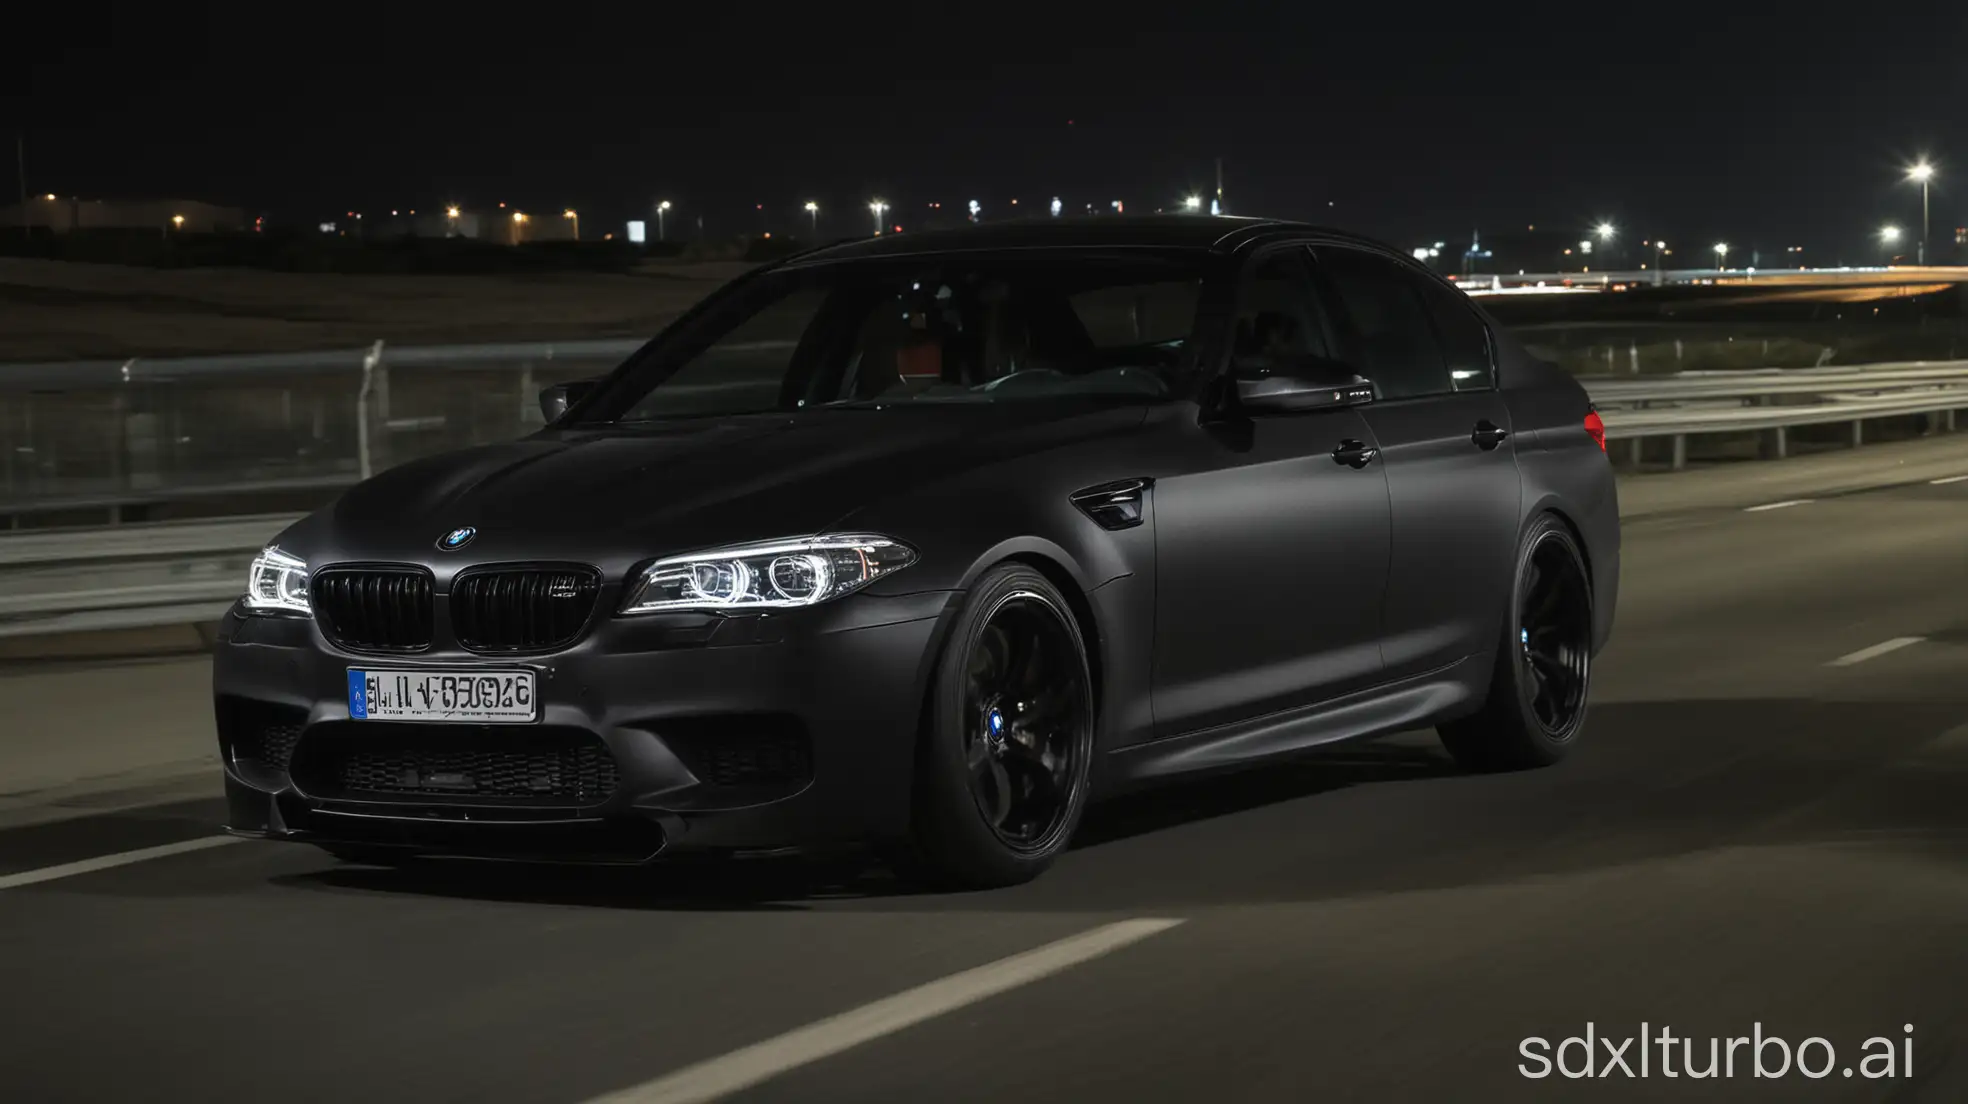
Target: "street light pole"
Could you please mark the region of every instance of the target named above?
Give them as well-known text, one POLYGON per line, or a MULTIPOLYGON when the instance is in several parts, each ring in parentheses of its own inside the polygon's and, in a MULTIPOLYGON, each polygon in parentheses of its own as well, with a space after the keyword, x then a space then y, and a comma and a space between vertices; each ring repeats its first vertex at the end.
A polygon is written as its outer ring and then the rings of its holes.
POLYGON ((1925 253, 1930 231, 1929 206, 1929 189, 1935 170, 1931 163, 1923 159, 1908 169, 1907 179, 1921 184, 1923 213, 1922 232, 1918 247, 1918 261, 1920 265, 1925 266, 1925 253))
POLYGON ((1929 190, 1931 178, 1931 173, 1922 178, 1923 212, 1923 229, 1919 252, 1920 265, 1925 266, 1925 252, 1930 233, 1929 204, 1929 190))
POLYGON ((666 241, 665 213, 671 206, 670 201, 664 200, 658 202, 656 206, 656 212, 659 229, 659 242, 666 241))
POLYGON ((817 229, 817 221, 819 206, 816 201, 810 201, 805 204, 805 209, 810 215, 813 236, 816 241, 818 236, 817 229))

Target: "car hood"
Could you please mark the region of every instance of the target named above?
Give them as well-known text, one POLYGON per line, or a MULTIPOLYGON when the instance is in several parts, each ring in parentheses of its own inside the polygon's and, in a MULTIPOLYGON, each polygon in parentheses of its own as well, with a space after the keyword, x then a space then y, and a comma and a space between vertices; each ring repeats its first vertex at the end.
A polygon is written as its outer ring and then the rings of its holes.
POLYGON ((1094 436, 1132 431, 1146 417, 1144 407, 1049 407, 1011 403, 918 408, 828 410, 610 428, 547 431, 529 438, 409 462, 357 485, 314 521, 338 553, 407 555, 411 549, 428 551, 449 530, 473 526, 472 558, 590 556, 603 547, 633 547, 648 555, 730 542, 815 533, 874 501, 980 466, 1094 436))

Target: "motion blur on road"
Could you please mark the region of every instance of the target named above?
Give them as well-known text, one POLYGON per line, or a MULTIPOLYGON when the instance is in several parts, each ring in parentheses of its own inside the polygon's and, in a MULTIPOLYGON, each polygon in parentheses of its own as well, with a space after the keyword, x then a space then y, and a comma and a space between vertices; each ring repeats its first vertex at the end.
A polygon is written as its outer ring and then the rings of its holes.
MULTIPOLYGON (((1968 883, 1961 878, 1968 793, 1968 445, 1942 438, 1766 464, 1626 479, 1626 567, 1616 641, 1601 659, 1589 737, 1564 767, 1505 777, 1462 776, 1424 732, 1244 776, 1178 786, 1095 809, 1074 851, 1040 882, 1000 893, 919 896, 849 858, 646 871, 543 870, 465 864, 391 871, 337 865, 305 848, 221 840, 203 658, 12 666, 0 679, 0 714, 9 717, 9 784, 0 833, 0 966, 12 1011, 0 1063, 10 1097, 44 1102, 148 1098, 158 1084, 197 1085, 196 1099, 248 1099, 272 1089, 297 1099, 579 1101, 631 1088, 629 1099, 916 1100, 1471 1099, 1529 1093, 1520 1041, 1673 1029, 1675 1037, 1823 1037, 1854 1062, 1867 1038, 1913 1039, 1913 1079, 1804 1082, 1809 1099, 1962 1099, 1968 1080, 1959 980, 1968 974, 1968 883)), ((1606 1099, 1659 1099, 1654 1079, 1596 1082, 1606 1099)))

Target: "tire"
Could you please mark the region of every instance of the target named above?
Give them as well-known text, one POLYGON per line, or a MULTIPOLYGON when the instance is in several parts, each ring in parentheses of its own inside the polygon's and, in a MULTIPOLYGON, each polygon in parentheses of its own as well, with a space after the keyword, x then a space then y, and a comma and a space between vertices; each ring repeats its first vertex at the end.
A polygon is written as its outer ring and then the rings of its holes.
POLYGON ((1086 805, 1095 726, 1092 680, 1085 643, 1065 598, 1041 572, 1011 562, 991 569, 972 587, 935 671, 917 751, 910 836, 890 857, 906 878, 940 889, 983 889, 1027 882, 1047 870, 1070 841, 1086 805))
POLYGON ((1520 541, 1509 599, 1485 703, 1475 714, 1439 726, 1438 732, 1447 750, 1463 769, 1486 772, 1534 769, 1555 764, 1568 754, 1582 733, 1589 703, 1593 610, 1589 576, 1582 553, 1570 530, 1553 515, 1545 514, 1534 520, 1520 541))

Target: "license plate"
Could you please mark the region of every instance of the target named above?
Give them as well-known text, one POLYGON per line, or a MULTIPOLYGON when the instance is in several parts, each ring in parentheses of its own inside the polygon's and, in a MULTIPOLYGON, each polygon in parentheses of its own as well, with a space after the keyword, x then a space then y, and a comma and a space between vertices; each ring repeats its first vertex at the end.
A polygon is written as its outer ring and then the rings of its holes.
POLYGON ((348 669, 348 704, 352 720, 386 720, 452 723, 532 723, 538 715, 533 671, 461 671, 348 669))

